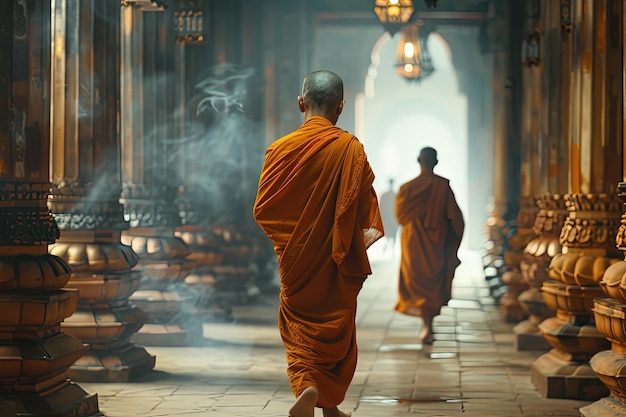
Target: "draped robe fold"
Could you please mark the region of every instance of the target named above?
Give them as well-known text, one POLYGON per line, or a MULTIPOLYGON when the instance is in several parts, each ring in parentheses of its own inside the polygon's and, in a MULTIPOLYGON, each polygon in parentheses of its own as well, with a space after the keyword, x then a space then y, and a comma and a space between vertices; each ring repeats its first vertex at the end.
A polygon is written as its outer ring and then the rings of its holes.
POLYGON ((456 269, 460 263, 457 255, 464 229, 464 220, 447 179, 433 174, 419 176, 400 187, 396 200, 396 216, 401 228, 401 257, 398 287, 398 302, 395 309, 405 314, 431 318, 439 314, 442 306, 447 304, 451 297, 452 280, 456 269))
POLYGON ((254 218, 273 243, 277 255, 281 286, 279 298, 278 327, 286 349, 287 371, 293 392, 297 397, 307 386, 316 386, 319 392, 318 406, 328 408, 336 406, 342 402, 353 376, 357 360, 356 330, 355 326, 356 300, 364 280, 372 272, 365 249, 384 234, 373 184, 374 176, 361 143, 352 135, 335 126, 325 118, 315 116, 310 118, 296 131, 276 141, 267 148, 254 208, 254 218))

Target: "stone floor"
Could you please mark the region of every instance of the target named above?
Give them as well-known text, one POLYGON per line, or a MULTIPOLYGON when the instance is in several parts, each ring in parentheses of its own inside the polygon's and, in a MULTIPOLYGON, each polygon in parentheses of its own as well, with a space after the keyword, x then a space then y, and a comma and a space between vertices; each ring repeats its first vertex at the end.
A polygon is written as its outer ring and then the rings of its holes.
MULTIPOLYGON (((360 295, 358 317, 359 364, 351 387, 341 408, 357 417, 404 416, 461 416, 502 417, 579 416, 578 409, 589 402, 542 398, 530 381, 530 365, 541 352, 517 352, 514 348, 511 325, 503 323, 485 286, 479 253, 468 251, 461 252, 463 263, 457 272, 452 301, 435 320, 436 341, 432 346, 422 346, 416 337, 420 329, 419 319, 403 316, 393 311, 396 287, 397 257, 386 255, 375 245, 371 250, 374 273, 367 281, 360 295)), ((101 415, 106 417, 157 416, 285 416, 293 399, 286 376, 284 351, 276 326, 276 297, 267 297, 252 305, 234 309, 234 322, 217 321, 204 324, 204 339, 195 342, 196 347, 146 347, 157 358, 155 371, 132 383, 79 383, 88 393, 98 393, 101 415)))

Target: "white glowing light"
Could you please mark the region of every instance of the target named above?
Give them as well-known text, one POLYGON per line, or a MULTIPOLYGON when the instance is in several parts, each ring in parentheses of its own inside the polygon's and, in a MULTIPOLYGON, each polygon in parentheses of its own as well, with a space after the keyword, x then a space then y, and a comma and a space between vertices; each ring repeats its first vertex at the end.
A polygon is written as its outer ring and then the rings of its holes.
POLYGON ((415 67, 411 64, 405 64, 404 66, 404 70, 408 73, 412 73, 414 68, 415 67))
POLYGON ((399 2, 399 0, 389 0, 389 4, 392 5, 397 5, 399 2))
POLYGON ((410 42, 408 42, 404 44, 404 53, 405 57, 410 58, 412 58, 415 54, 415 49, 414 45, 410 42))

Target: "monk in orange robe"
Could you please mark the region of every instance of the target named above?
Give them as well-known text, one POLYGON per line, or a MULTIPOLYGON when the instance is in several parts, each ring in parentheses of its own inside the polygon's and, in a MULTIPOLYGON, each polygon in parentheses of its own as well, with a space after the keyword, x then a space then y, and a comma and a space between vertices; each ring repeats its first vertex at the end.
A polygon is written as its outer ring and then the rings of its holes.
POLYGON ((401 258, 399 276, 399 299, 395 309, 400 313, 422 317, 424 324, 420 337, 425 344, 432 344, 432 319, 440 313, 441 306, 446 305, 451 297, 452 280, 456 269, 460 263, 457 255, 464 229, 463 216, 447 179, 434 174, 433 170, 437 163, 437 154, 435 149, 427 147, 422 149, 418 158, 422 170, 419 176, 401 186, 397 195, 395 208, 397 220, 401 227, 401 258))
POLYGON ((273 243, 278 262, 281 285, 279 297, 278 326, 285 347, 291 387, 296 399, 289 411, 289 417, 314 417, 315 406, 322 408, 325 417, 347 417, 352 414, 340 411, 337 406, 343 401, 356 367, 357 357, 355 318, 358 294, 364 281, 371 271, 366 249, 384 234, 373 184, 374 176, 361 143, 351 134, 335 126, 343 106, 343 82, 339 76, 329 71, 316 71, 305 77, 298 101, 299 108, 304 114, 304 123, 295 131, 276 141, 267 148, 253 213, 258 224, 273 243))

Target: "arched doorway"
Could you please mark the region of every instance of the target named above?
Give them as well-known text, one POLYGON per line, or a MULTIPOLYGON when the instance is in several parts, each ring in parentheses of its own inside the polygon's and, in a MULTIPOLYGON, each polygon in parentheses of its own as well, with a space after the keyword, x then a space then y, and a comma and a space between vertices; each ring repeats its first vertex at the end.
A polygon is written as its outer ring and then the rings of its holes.
MULTIPOLYGON (((440 36, 435 33, 430 36, 428 44, 436 69, 433 75, 419 84, 407 82, 394 72, 393 65, 398 38, 392 38, 387 34, 381 36, 372 49, 372 63, 368 71, 363 93, 358 96, 355 114, 355 132, 364 144, 368 157, 376 175, 375 187, 379 195, 388 188, 389 179, 393 179, 397 187, 420 173, 416 158, 421 148, 431 146, 438 150, 440 162, 435 172, 449 179, 460 206, 468 221, 469 207, 468 202, 467 101, 465 96, 459 93, 456 77, 448 46, 440 36)), ((464 245, 468 244, 472 232, 465 234, 464 245)))

